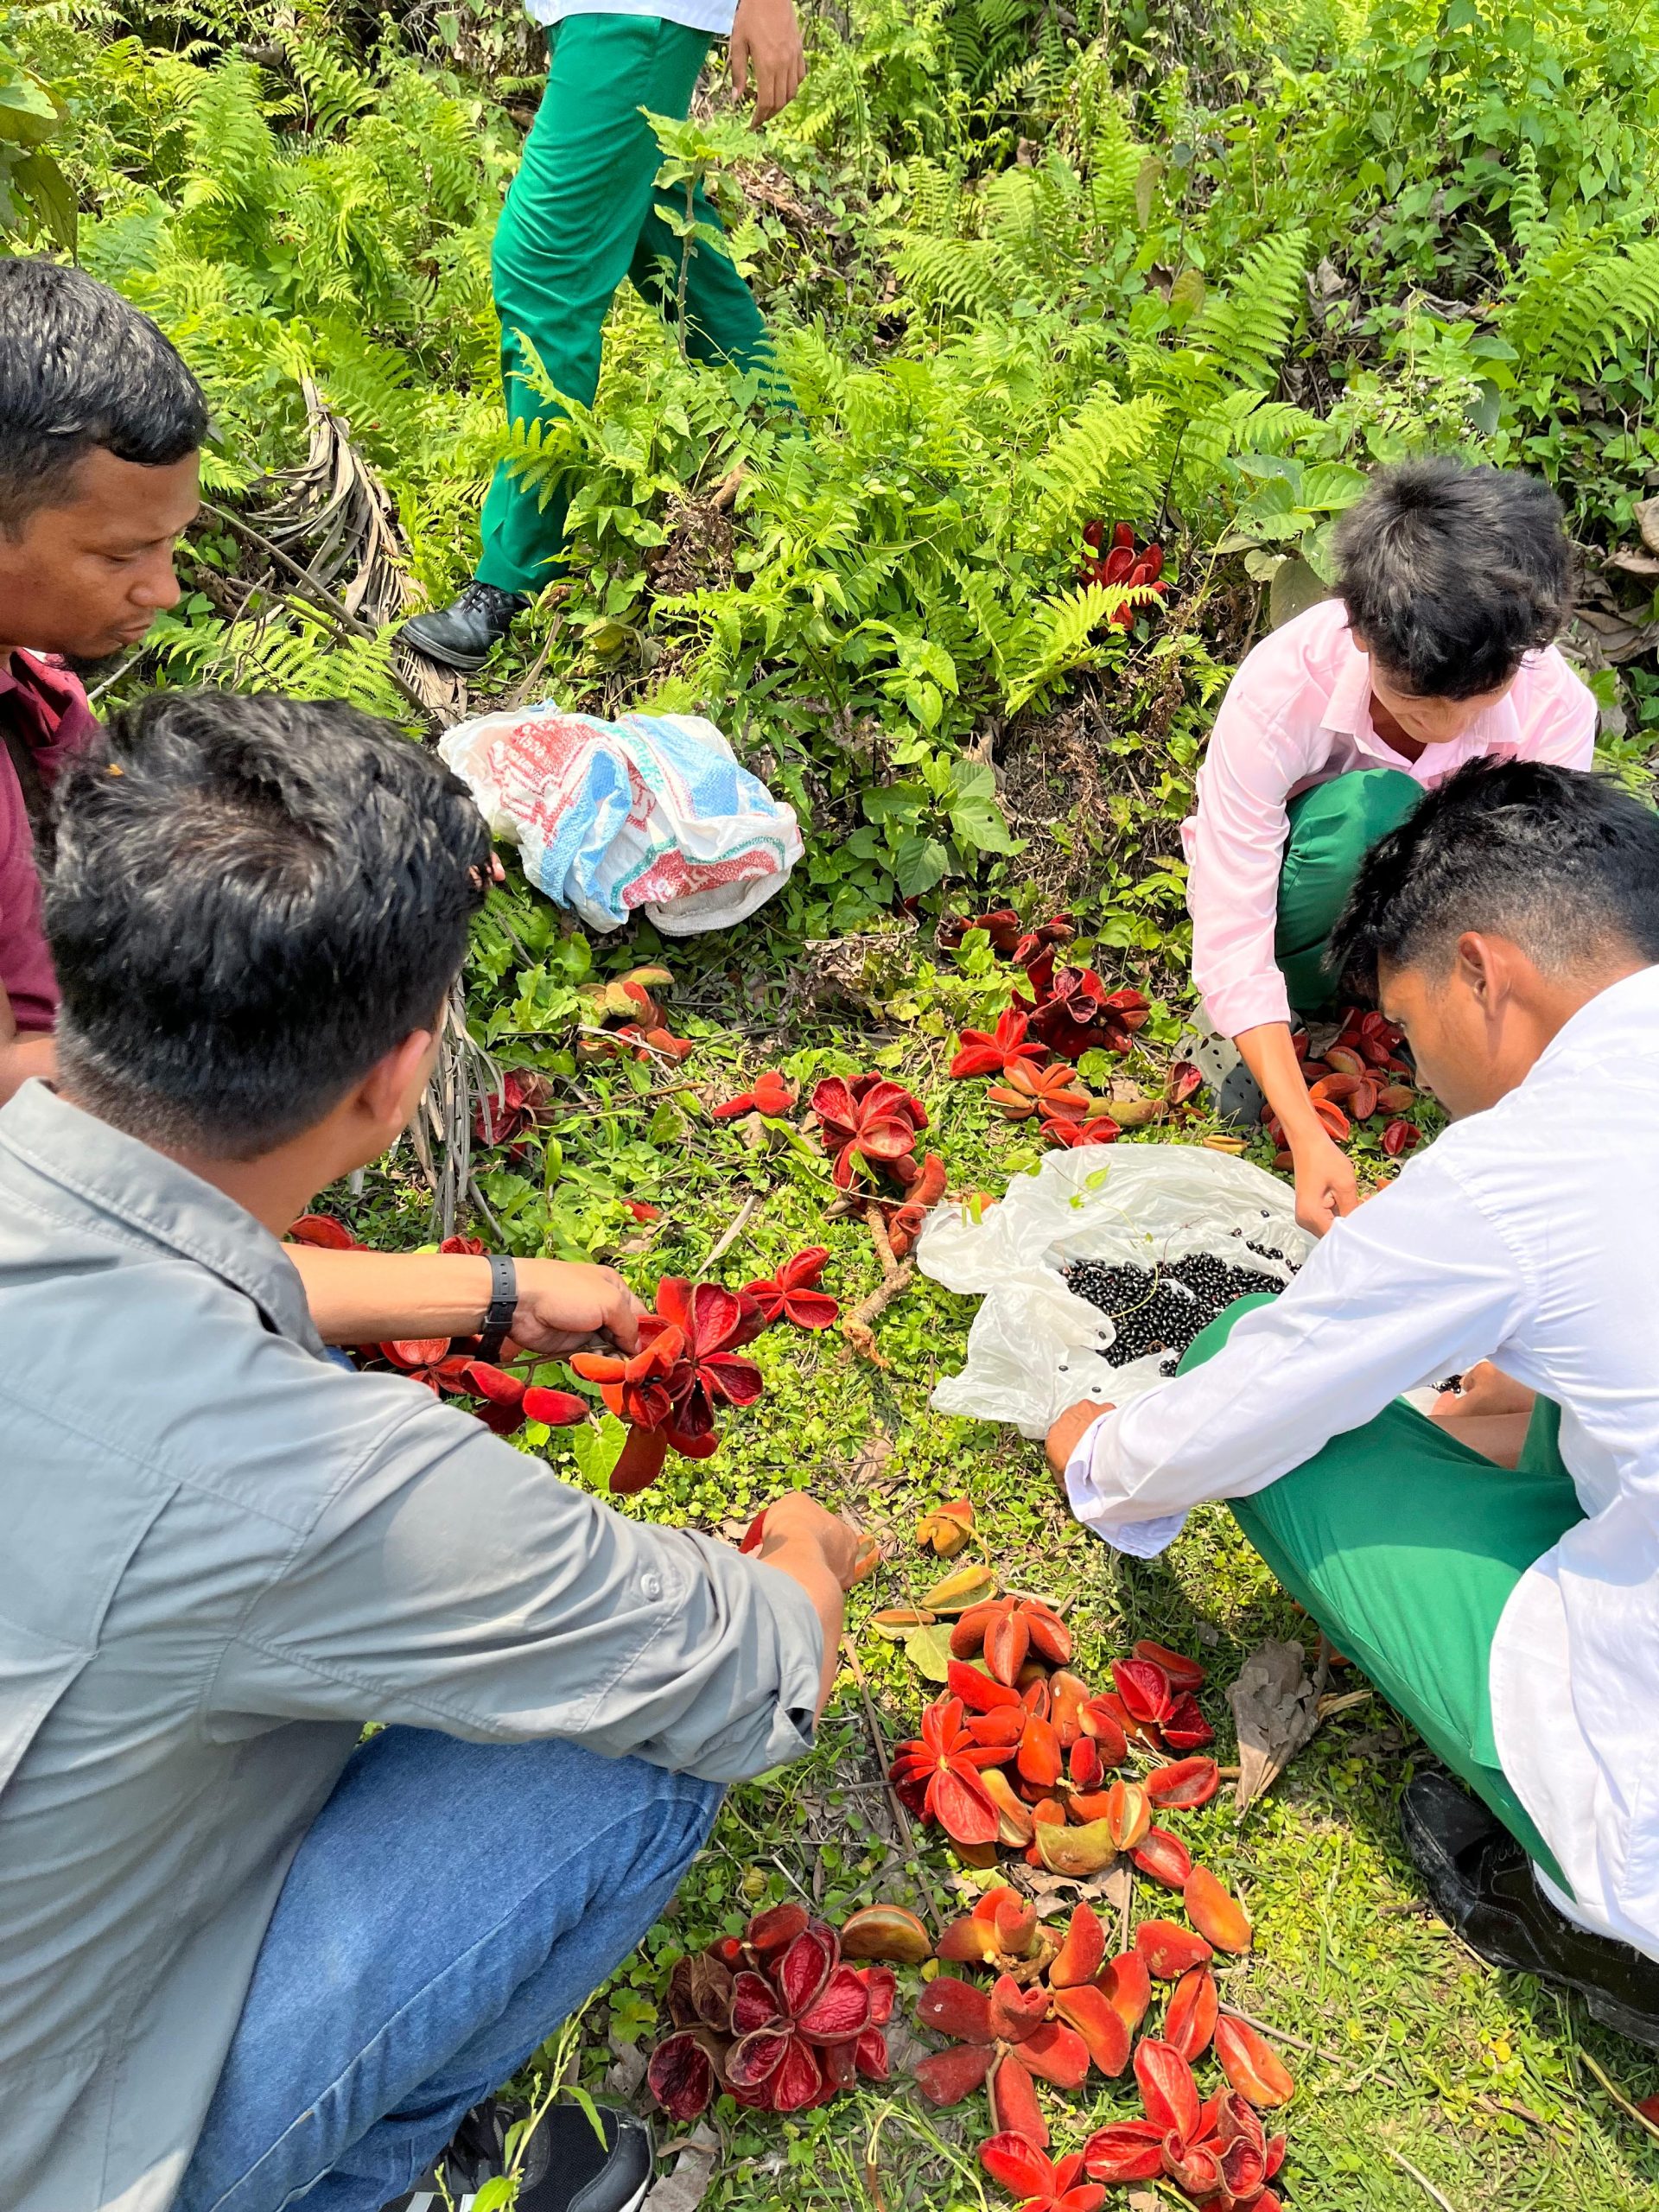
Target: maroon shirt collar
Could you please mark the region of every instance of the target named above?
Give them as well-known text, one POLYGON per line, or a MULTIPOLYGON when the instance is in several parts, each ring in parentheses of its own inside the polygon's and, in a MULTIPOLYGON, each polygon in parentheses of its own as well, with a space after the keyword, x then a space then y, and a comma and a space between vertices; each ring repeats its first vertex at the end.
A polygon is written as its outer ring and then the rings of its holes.
POLYGON ((0 668, 0 712, 29 747, 44 782, 50 787, 69 759, 85 750, 99 728, 79 680, 55 660, 18 650, 0 668))

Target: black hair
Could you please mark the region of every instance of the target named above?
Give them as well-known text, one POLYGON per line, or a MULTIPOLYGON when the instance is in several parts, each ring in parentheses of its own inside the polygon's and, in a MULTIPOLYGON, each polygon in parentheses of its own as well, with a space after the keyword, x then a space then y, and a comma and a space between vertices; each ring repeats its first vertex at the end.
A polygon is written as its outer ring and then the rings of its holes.
POLYGON ((254 1159, 312 1126, 389 1050, 434 1020, 464 957, 470 918, 485 896, 490 836, 466 786, 419 746, 350 705, 211 692, 156 694, 111 724, 104 746, 71 770, 60 790, 44 875, 44 921, 62 995, 57 1059, 66 1088, 99 1116, 160 1147, 226 1159, 254 1159))
POLYGON ((195 378, 156 323, 112 290, 79 270, 38 257, 0 257, 0 530, 16 537, 40 508, 65 502, 74 472, 87 452, 100 447, 123 461, 158 467, 177 462, 200 447, 208 431, 208 409, 195 378))
POLYGON ((1408 818, 1367 854, 1331 940, 1328 960, 1351 996, 1375 1000, 1380 963, 1399 967, 1449 958, 1458 937, 1467 931, 1503 935, 1520 945, 1546 974, 1579 974, 1611 956, 1634 953, 1644 963, 1659 962, 1659 815, 1600 775, 1536 762, 1475 760, 1427 794, 1408 818))
POLYGON ((1364 495, 1340 518, 1334 537, 1338 594, 1346 606, 1351 626, 1397 688, 1421 697, 1462 699, 1499 689, 1515 676, 1525 654, 1551 643, 1570 610, 1569 557, 1560 502, 1544 480, 1530 475, 1435 456, 1377 471, 1364 495))

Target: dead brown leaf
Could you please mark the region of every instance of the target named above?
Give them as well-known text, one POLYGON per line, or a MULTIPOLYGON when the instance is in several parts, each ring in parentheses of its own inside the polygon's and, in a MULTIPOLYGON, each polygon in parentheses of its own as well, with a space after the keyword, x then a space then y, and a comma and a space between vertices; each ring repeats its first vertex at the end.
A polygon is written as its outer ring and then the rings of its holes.
POLYGON ((893 1452, 893 1439, 883 1430, 878 1429, 869 1436, 861 1448, 849 1471, 848 1487, 855 1493, 862 1493, 874 1485, 882 1474, 893 1452))
POLYGON ((697 2212, 713 2177, 721 2148, 719 2136, 706 2124, 702 2124, 683 2141, 670 2147, 676 2158, 673 2171, 655 2182, 645 2200, 644 2212, 697 2212))
POLYGON ((1021 1885, 1038 1902, 1083 1900, 1106 1904, 1113 1913, 1122 1914, 1132 1888, 1132 1874, 1127 1864, 1120 1859, 1103 1872, 1085 1878, 1064 1875, 1044 1869, 1018 1875, 1021 1885))
POLYGON ((1269 1640, 1263 1643, 1248 1659, 1229 1693, 1238 1735, 1240 1771, 1235 1791, 1235 1806, 1240 1815, 1269 1788, 1319 1726, 1317 1692, 1306 1668, 1302 1644, 1269 1640))
POLYGON ((624 2103, 631 2101, 645 2078, 648 2063, 646 2054, 638 2043, 613 2040, 608 2046, 613 2055, 613 2063, 605 2074, 603 2086, 607 2095, 624 2103))

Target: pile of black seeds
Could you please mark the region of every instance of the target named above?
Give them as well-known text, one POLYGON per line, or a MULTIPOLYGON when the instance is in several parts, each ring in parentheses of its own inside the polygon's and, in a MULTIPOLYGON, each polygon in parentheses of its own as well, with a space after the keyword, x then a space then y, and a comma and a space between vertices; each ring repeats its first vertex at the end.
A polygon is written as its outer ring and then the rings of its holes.
MULTIPOLYGON (((1067 1287, 1108 1314, 1115 1325, 1115 1339, 1102 1355, 1109 1365, 1119 1368, 1147 1356, 1166 1354, 1160 1371, 1173 1375, 1179 1358, 1205 1327, 1237 1298, 1257 1293, 1278 1294, 1285 1286, 1278 1276, 1200 1253, 1173 1261, 1154 1270, 1131 1265, 1080 1259, 1064 1270, 1067 1287)), ((1250 1244, 1260 1255, 1282 1261, 1282 1254, 1250 1244)))

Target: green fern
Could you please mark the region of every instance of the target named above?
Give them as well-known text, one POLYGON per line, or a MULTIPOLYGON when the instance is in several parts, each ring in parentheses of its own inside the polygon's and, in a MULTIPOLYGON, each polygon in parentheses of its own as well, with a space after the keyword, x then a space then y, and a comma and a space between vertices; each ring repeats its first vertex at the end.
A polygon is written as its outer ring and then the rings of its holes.
POLYGON ((1145 396, 1125 402, 1112 395, 1090 400, 1053 439, 1033 463, 1030 474, 1039 493, 1029 528, 1033 543, 1047 549, 1074 542, 1084 521, 1101 516, 1147 518, 1155 506, 1158 437, 1165 416, 1161 403, 1145 396))
POLYGON ((1527 365, 1546 375, 1567 381, 1592 380, 1622 346, 1644 341, 1659 331, 1659 243, 1642 242, 1623 248, 1592 232, 1567 239, 1549 250, 1528 255, 1518 288, 1502 310, 1501 330, 1527 365))
POLYGON ((1300 228, 1263 240, 1245 255, 1238 270, 1220 295, 1212 294, 1185 331, 1185 342, 1192 350, 1207 353, 1224 376, 1239 383, 1269 388, 1276 378, 1278 365, 1304 307, 1303 281, 1308 251, 1308 233, 1300 228))
POLYGON ((1016 713, 1082 668, 1099 664, 1110 639, 1109 618, 1122 607, 1152 603, 1157 595, 1148 588, 1103 587, 1090 583, 1043 600, 1023 624, 1006 678, 1007 710, 1016 713))

